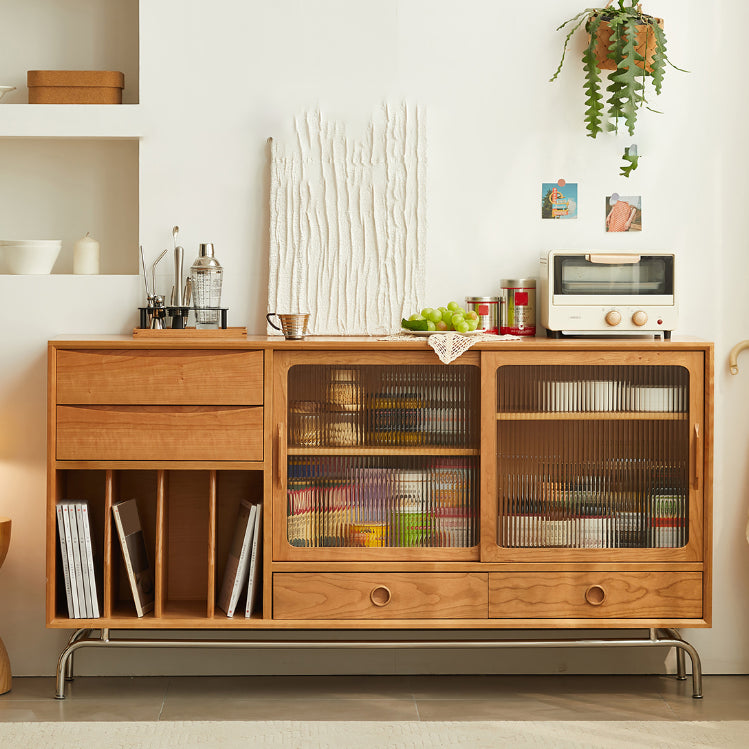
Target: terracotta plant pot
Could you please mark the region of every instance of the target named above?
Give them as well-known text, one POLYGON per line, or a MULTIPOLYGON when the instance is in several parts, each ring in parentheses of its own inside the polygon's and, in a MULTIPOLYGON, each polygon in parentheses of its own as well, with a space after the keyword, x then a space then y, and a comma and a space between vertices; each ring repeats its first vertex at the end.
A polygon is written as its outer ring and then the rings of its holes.
MULTIPOLYGON (((604 14, 603 18, 598 28, 597 35, 597 41, 594 52, 600 70, 617 70, 617 62, 609 57, 609 46, 611 42, 612 30, 604 14)), ((651 24, 641 24, 636 27, 637 31, 636 52, 645 58, 645 69, 646 73, 652 73, 652 63, 657 41, 651 24)), ((643 16, 656 22, 660 28, 664 28, 663 19, 643 16)), ((637 62, 638 66, 642 67, 643 63, 637 62)))

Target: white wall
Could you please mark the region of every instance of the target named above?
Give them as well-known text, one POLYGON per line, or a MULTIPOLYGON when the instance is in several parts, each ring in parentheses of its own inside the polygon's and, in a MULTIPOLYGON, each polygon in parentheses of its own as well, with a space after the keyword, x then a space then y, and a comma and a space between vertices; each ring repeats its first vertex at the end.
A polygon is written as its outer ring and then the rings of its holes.
MULTIPOLYGON (((457 3, 444 0, 213 0, 150 0, 141 4, 140 98, 145 134, 141 144, 140 235, 150 258, 168 244, 172 225, 179 223, 189 258, 199 242, 212 241, 226 270, 225 295, 231 322, 262 334, 267 282, 268 136, 285 137, 297 113, 318 106, 353 129, 363 127, 379 103, 406 99, 423 106, 427 114, 428 244, 427 303, 438 304, 476 294, 496 294, 500 277, 537 274, 538 255, 554 247, 673 249, 678 253, 682 312, 678 333, 716 340, 715 556, 713 629, 687 633, 699 648, 706 673, 749 673, 749 548, 742 536, 748 508, 749 353, 738 377, 729 378, 725 359, 732 344, 749 335, 749 301, 741 283, 749 270, 743 218, 744 168, 748 163, 744 67, 738 56, 749 11, 740 0, 710 3, 709 13, 698 0, 650 0, 644 9, 666 18, 670 56, 691 74, 668 70, 663 94, 654 105, 666 114, 642 113, 637 136, 586 138, 581 120, 584 108, 578 55, 572 55, 558 82, 547 83, 561 55, 562 35, 554 28, 587 5, 581 0, 536 0, 533 4, 472 0, 457 3), (604 196, 613 192, 643 195, 643 233, 615 236, 603 232, 604 196), (540 221, 540 183, 561 178, 580 183, 579 220, 540 221), (641 167, 628 181, 617 177, 621 151, 633 141, 640 147, 641 167)), ((0 276, 0 301, 5 319, 0 367, 0 514, 14 518, 13 541, 0 577, 0 628, 17 674, 52 673, 65 634, 44 629, 45 340, 59 334, 124 332, 133 327, 141 286, 135 276, 27 278, 0 276)), ((78 664, 83 672, 136 673, 231 671, 366 670, 386 672, 424 670, 656 670, 663 667, 656 656, 627 650, 624 655, 545 651, 511 656, 411 654, 257 654, 237 657, 155 653, 81 653, 78 664)))

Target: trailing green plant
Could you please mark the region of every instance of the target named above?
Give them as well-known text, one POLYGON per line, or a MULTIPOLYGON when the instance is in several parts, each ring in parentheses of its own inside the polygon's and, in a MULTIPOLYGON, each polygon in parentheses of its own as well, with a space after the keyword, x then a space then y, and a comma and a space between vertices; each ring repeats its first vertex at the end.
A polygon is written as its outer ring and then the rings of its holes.
POLYGON ((660 20, 643 13, 637 0, 617 0, 615 7, 610 0, 607 6, 596 8, 588 8, 559 26, 557 31, 572 25, 565 38, 561 61, 550 81, 556 80, 563 66, 570 41, 577 30, 584 26, 589 36, 589 42, 583 53, 584 85, 586 100, 585 123, 589 136, 594 138, 602 131, 617 131, 622 124, 633 135, 639 109, 648 105, 646 94, 646 80, 650 78, 656 95, 661 94, 666 63, 673 65, 667 57, 667 39, 660 20), (605 89, 601 70, 610 70, 605 89))
POLYGON ((631 147, 626 147, 622 158, 624 163, 620 168, 620 175, 624 177, 629 177, 632 171, 634 171, 639 166, 639 157, 637 147, 634 143, 631 147))

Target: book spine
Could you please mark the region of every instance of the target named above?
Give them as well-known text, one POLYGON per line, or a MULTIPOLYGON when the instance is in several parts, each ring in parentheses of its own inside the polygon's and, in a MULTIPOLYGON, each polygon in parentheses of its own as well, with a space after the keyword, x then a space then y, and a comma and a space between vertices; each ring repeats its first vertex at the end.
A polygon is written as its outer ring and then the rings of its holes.
POLYGON ((68 559, 68 552, 66 536, 63 509, 62 505, 58 503, 56 507, 58 534, 60 545, 60 553, 65 587, 65 591, 68 613, 69 618, 75 618, 75 610, 73 604, 69 564, 68 559))
POLYGON ((250 545, 252 537, 252 531, 256 516, 256 506, 252 505, 248 505, 248 515, 247 515, 244 535, 234 580, 229 607, 229 611, 227 611, 227 616, 233 616, 243 588, 245 584, 247 571, 248 571, 250 555, 250 545))
POLYGON ((86 555, 88 564, 89 588, 92 609, 91 614, 93 618, 100 618, 100 611, 98 599, 98 592, 96 582, 95 568, 93 556, 93 546, 92 542, 88 508, 86 502, 81 505, 86 555))
POLYGON ((88 565, 85 542, 82 515, 82 502, 75 502, 71 503, 71 519, 75 518, 74 522, 78 536, 77 547, 80 560, 80 574, 82 582, 84 601, 84 614, 86 618, 92 618, 93 614, 91 603, 89 578, 88 565))
POLYGON ((66 542, 68 557, 68 565, 71 583, 71 597, 73 601, 73 618, 82 618, 83 614, 82 607, 82 597, 79 597, 79 577, 76 571, 73 531, 74 521, 74 515, 71 520, 71 509, 68 503, 61 503, 63 511, 64 524, 66 537, 66 542))
POLYGON ((253 611, 257 588, 257 582, 260 566, 259 551, 260 539, 262 535, 262 505, 258 503, 253 534, 252 548, 249 569, 248 582, 245 613, 245 617, 250 617, 253 611))

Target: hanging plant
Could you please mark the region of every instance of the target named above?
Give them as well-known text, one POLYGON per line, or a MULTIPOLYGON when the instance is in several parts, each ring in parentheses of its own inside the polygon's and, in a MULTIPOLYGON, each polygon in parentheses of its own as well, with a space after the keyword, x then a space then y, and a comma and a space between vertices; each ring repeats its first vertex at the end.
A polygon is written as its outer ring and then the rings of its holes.
POLYGON ((634 134, 638 110, 647 105, 646 83, 649 78, 657 96, 661 93, 666 63, 671 64, 666 53, 667 42, 662 19, 644 14, 636 0, 617 0, 618 8, 610 0, 604 7, 588 8, 559 26, 557 31, 572 26, 565 39, 561 61, 551 81, 557 78, 562 68, 570 40, 576 31, 584 25, 588 35, 588 44, 583 54, 584 86, 586 101, 585 123, 589 136, 594 138, 602 131, 618 131, 623 122, 630 135, 634 134), (602 70, 610 71, 605 89, 602 70))

